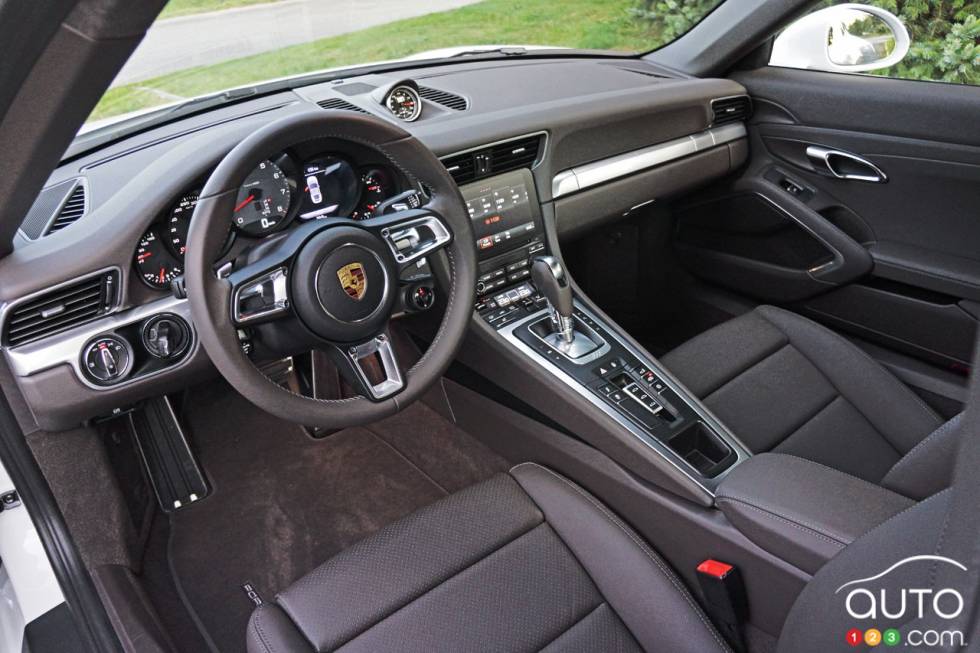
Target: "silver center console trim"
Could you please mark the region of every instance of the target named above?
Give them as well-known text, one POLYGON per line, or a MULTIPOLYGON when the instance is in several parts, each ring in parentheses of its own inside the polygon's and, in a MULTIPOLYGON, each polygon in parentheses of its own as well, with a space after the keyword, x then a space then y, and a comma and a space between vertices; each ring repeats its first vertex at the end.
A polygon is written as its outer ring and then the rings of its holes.
MULTIPOLYGON (((556 342, 549 338, 543 338, 532 329, 531 334, 541 342, 556 350, 560 354, 574 364, 583 365, 600 359, 610 351, 611 347, 600 335, 585 323, 577 323, 578 331, 590 340, 596 346, 593 350, 576 357, 571 356, 570 348, 563 349, 562 342, 556 342)), ((550 323, 554 323, 551 317, 545 317, 537 322, 546 320, 550 323)))
POLYGON ((127 310, 114 313, 64 332, 13 349, 5 347, 4 352, 14 377, 27 377, 51 368, 67 364, 72 367, 78 379, 89 388, 101 391, 123 387, 130 383, 143 380, 164 372, 170 372, 179 369, 192 359, 198 344, 188 300, 168 297, 127 310), (159 313, 170 313, 178 315, 186 321, 190 329, 191 341, 183 358, 172 365, 148 374, 122 380, 117 383, 100 386, 90 382, 81 371, 80 362, 84 347, 93 338, 142 321, 159 313))
POLYGON ((701 151, 747 137, 747 131, 743 123, 730 123, 694 134, 559 172, 554 176, 552 186, 552 198, 555 199, 657 166, 689 156, 701 151))
MULTIPOLYGON (((721 434, 727 444, 735 451, 737 458, 730 467, 714 478, 705 478, 693 472, 672 450, 611 407, 589 389, 520 340, 515 334, 516 329, 547 316, 547 310, 543 309, 502 328, 498 332, 507 342, 547 371, 642 442, 692 482, 713 497, 715 489, 726 475, 736 466, 750 457, 750 453, 713 418, 702 410, 696 403, 691 405, 702 421, 721 434)), ((575 307, 590 317, 602 326, 607 334, 643 363, 655 370, 660 367, 616 334, 615 329, 576 300, 575 307)), ((667 375, 660 374, 661 380, 682 399, 689 398, 689 393, 680 387, 667 375)))

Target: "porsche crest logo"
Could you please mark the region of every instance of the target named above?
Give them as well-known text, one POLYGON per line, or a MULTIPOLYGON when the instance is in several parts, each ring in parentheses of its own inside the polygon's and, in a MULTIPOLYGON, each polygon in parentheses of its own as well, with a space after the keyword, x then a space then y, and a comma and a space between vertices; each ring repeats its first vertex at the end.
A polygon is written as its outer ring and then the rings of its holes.
POLYGON ((349 297, 357 301, 362 300, 366 292, 367 282, 363 265, 359 262, 353 262, 342 267, 337 270, 337 275, 342 287, 349 297))

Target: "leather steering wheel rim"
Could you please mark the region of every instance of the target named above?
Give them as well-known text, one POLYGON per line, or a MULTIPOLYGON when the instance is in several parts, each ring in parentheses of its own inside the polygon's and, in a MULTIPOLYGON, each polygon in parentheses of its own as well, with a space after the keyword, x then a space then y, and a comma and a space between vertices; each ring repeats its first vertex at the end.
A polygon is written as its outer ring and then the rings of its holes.
MULTIPOLYGON (((477 260, 472 229, 465 204, 452 177, 429 149, 401 127, 374 117, 341 111, 313 110, 279 119, 252 133, 225 156, 207 181, 193 214, 187 243, 185 279, 192 317, 201 343, 216 368, 238 392, 263 410, 289 421, 322 428, 341 428, 369 423, 394 414, 412 402, 440 378, 450 364, 468 328, 474 300, 477 260), (374 402, 363 396, 341 399, 318 399, 294 393, 267 378, 243 352, 232 315, 232 285, 227 279, 218 277, 213 268, 231 229, 237 192, 249 173, 272 154, 304 142, 329 138, 352 141, 376 150, 413 182, 421 182, 431 200, 423 207, 440 217, 452 235, 447 245, 427 256, 438 278, 445 276, 448 280, 446 307, 440 326, 428 350, 405 374, 401 392, 374 402)), ((344 220, 347 227, 357 227, 359 223, 344 220)))

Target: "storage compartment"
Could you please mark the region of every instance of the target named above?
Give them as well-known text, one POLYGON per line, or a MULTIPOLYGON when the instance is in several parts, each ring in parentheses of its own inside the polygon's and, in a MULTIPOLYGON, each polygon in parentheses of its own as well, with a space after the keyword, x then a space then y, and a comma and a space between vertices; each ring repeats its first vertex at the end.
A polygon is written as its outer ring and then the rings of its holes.
POLYGON ((832 253, 798 224, 760 195, 752 193, 730 196, 682 208, 677 214, 677 230, 675 239, 678 244, 710 250, 796 270, 808 270, 831 260, 832 253))
POLYGON ((710 478, 715 476, 729 467, 736 457, 733 450, 716 434, 703 423, 699 421, 673 436, 668 442, 668 446, 678 454, 703 476, 710 478))
POLYGON ((813 574, 849 544, 893 516, 913 505, 914 501, 884 488, 817 463, 790 455, 765 453, 755 455, 735 467, 716 489, 715 504, 736 528, 757 545, 807 573, 813 574))

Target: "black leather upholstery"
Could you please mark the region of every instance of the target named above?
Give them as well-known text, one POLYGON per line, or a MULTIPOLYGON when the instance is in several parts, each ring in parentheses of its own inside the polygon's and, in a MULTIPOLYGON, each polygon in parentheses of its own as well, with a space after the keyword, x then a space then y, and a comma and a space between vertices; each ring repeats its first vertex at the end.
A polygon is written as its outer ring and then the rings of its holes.
POLYGON ((663 357, 660 361, 699 397, 754 453, 771 451, 799 456, 889 488, 913 498, 924 498, 948 485, 952 473, 958 420, 947 424, 905 385, 853 344, 810 320, 772 306, 762 306, 696 337, 663 357))
POLYGON ((729 651, 727 646, 682 584, 659 556, 596 499, 566 479, 538 465, 525 464, 447 498, 393 524, 321 565, 253 614, 248 631, 248 650, 253 653, 296 651, 513 651, 517 650, 572 651, 729 651))

